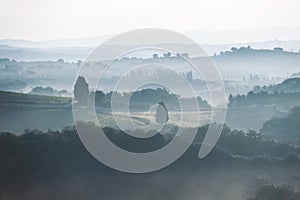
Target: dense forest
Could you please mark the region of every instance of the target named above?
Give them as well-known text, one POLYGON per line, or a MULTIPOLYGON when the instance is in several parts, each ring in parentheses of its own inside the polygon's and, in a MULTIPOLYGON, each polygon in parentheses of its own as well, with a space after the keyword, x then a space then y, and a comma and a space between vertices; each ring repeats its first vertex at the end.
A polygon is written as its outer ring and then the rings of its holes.
MULTIPOLYGON (((270 181, 285 183, 293 177, 294 181, 299 180, 297 175, 300 161, 298 157, 300 148, 293 145, 268 139, 253 131, 238 131, 225 127, 216 148, 204 160, 197 157, 200 145, 208 127, 204 126, 198 129, 198 133, 193 145, 188 149, 182 157, 170 166, 158 172, 140 175, 121 173, 104 166, 90 155, 82 144, 74 127, 67 127, 61 131, 49 130, 45 132, 37 130, 27 130, 21 135, 17 136, 8 132, 2 132, 0 136, 0 189, 1 199, 27 199, 38 198, 55 199, 59 198, 86 199, 95 199, 100 196, 110 197, 114 199, 149 199, 149 194, 152 198, 159 199, 171 198, 176 199, 183 199, 188 191, 194 195, 212 196, 216 198, 229 199, 233 197, 242 195, 247 199, 263 200, 268 199, 297 199, 300 195, 292 186, 274 185, 270 181), (270 182, 256 182, 259 178, 256 174, 257 169, 265 175, 269 174, 270 182), (222 194, 223 198, 216 193, 209 192, 210 179, 220 184, 213 184, 222 194), (233 191, 231 187, 224 185, 226 181, 234 181, 233 184, 239 184, 244 186, 238 191, 233 191), (190 185, 190 181, 197 184, 200 188, 190 185), (151 192, 146 188, 154 187, 155 183, 155 190, 151 192), (169 191, 177 187, 181 188, 179 193, 175 190, 169 191), (139 193, 134 193, 138 187, 139 193), (126 198, 122 195, 126 192, 126 198), (240 178, 236 177, 240 173, 240 178), (287 177, 282 179, 277 177, 287 177)), ((105 135, 117 145, 132 152, 145 152, 166 145, 170 139, 171 131, 168 137, 158 134, 149 139, 136 139, 119 130, 108 128, 104 128, 105 135)))

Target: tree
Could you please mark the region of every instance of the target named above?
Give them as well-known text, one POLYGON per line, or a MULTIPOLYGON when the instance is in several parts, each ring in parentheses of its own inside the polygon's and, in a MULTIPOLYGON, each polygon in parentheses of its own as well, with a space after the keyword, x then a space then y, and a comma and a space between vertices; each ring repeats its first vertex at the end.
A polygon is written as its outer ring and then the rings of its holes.
POLYGON ((106 95, 105 94, 103 91, 96 91, 95 96, 92 98, 95 98, 95 103, 97 106, 101 106, 104 107, 104 106, 103 102, 104 104, 104 99, 106 95))
POLYGON ((232 52, 236 52, 238 49, 239 48, 233 47, 231 49, 232 52))
POLYGON ((87 102, 89 95, 89 88, 88 84, 83 76, 79 76, 74 86, 74 96, 76 100, 77 100, 79 104, 83 105, 87 104, 87 102))
POLYGON ((157 59, 158 58, 158 54, 154 53, 156 54, 153 54, 152 58, 153 56, 153 59, 157 59))
POLYGON ((170 58, 171 57, 171 53, 169 52, 165 53, 163 55, 164 58, 170 58))
POLYGON ((76 64, 77 68, 80 68, 83 62, 80 60, 78 60, 76 64))
POLYGON ((229 101, 228 105, 229 107, 233 107, 235 102, 234 103, 235 99, 232 94, 230 94, 228 100, 229 101))
POLYGON ((61 58, 56 61, 59 63, 64 63, 64 60, 61 58))
POLYGON ((159 103, 156 109, 156 113, 155 118, 156 116, 156 122, 161 124, 165 123, 169 120, 168 111, 164 103, 163 102, 159 102, 159 103))

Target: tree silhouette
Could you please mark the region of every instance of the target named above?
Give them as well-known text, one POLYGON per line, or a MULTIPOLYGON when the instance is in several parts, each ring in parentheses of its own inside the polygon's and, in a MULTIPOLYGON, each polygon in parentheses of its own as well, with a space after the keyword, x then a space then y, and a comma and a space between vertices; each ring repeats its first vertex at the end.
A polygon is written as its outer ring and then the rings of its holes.
POLYGON ((168 111, 164 103, 163 102, 159 102, 159 104, 156 109, 156 113, 155 118, 156 118, 156 122, 161 124, 165 123, 169 120, 168 111))
POLYGON ((74 86, 74 96, 78 103, 82 105, 86 105, 89 95, 89 88, 88 84, 83 76, 79 76, 74 86))

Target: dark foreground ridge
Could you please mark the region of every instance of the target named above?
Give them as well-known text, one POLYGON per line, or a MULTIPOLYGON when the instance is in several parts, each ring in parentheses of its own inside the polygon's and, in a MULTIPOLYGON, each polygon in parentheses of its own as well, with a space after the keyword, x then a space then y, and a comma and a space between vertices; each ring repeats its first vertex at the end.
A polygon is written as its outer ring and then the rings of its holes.
MULTIPOLYGON (((213 197, 217 199, 238 199, 247 194, 248 196, 261 195, 257 187, 251 186, 260 175, 267 176, 275 182, 299 181, 299 170, 300 164, 298 156, 300 152, 300 148, 286 143, 278 143, 252 131, 245 132, 232 130, 226 126, 217 145, 211 153, 204 159, 198 159, 198 153, 201 142, 207 130, 207 126, 198 128, 198 134, 193 144, 183 156, 171 165, 159 171, 146 174, 129 174, 116 171, 105 166, 96 160, 90 155, 82 144, 74 127, 68 127, 60 131, 49 130, 45 132, 37 130, 26 130, 24 134, 17 136, 8 132, 0 134, 0 199, 123 199, 126 192, 126 199, 186 199, 186 196, 205 197, 213 197), (239 185, 238 191, 231 191, 234 187, 239 185), (213 186, 218 193, 211 190, 213 186)), ((168 143, 172 136, 172 129, 167 137, 158 134, 146 141, 142 139, 135 139, 121 131, 105 127, 104 131, 111 141, 123 148, 135 152, 147 152, 160 148, 168 143)), ((281 190, 293 191, 294 196, 299 196, 297 192, 288 187, 281 190)), ((274 185, 269 184, 270 190, 278 191, 274 185)))

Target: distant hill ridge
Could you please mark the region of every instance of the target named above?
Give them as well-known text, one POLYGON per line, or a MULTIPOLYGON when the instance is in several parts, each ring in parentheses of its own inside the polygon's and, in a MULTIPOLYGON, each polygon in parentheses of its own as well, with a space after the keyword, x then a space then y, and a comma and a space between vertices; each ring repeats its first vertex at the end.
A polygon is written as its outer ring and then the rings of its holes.
MULTIPOLYGON (((76 39, 60 40, 38 41, 20 40, 4 39, 0 40, 0 53, 1 57, 6 57, 11 59, 22 60, 56 60, 60 58, 70 61, 76 61, 80 59, 85 59, 94 48, 102 43, 106 39, 110 37, 104 36, 102 37, 97 37, 76 39)), ((250 46, 255 49, 265 49, 272 50, 277 47, 281 47, 284 51, 293 52, 299 52, 300 48, 300 41, 296 40, 291 41, 272 40, 268 41, 251 43, 239 43, 217 44, 202 44, 200 45, 208 55, 218 54, 222 52, 230 51, 232 47, 240 48, 250 46)), ((124 48, 124 46, 116 44, 117 45, 111 45, 106 47, 106 51, 108 49, 113 52, 124 48)), ((176 49, 183 49, 179 44, 170 44, 176 49)), ((192 52, 196 49, 192 46, 189 48, 192 52)))

